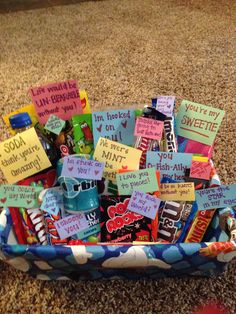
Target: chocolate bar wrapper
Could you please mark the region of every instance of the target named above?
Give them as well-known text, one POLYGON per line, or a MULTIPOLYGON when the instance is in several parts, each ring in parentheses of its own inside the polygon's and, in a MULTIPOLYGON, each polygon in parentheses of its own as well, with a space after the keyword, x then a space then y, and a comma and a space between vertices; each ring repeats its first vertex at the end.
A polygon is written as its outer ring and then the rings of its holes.
POLYGON ((209 210, 201 210, 197 211, 196 215, 194 218, 190 228, 187 232, 186 238, 185 238, 184 242, 189 243, 195 243, 193 242, 199 243, 201 242, 206 232, 208 227, 211 222, 216 210, 217 209, 213 209, 209 210))
POLYGON ((123 242, 144 241, 148 242, 151 241, 151 219, 147 218, 143 216, 130 211, 127 208, 131 196, 101 196, 101 205, 100 209, 101 213, 101 242, 109 242, 114 243, 123 242))
POLYGON ((166 117, 165 122, 164 120, 164 125, 165 149, 166 152, 177 152, 177 141, 175 136, 174 127, 174 117, 166 117))
POLYGON ((98 208, 96 209, 88 212, 84 212, 84 214, 88 223, 89 227, 89 228, 83 230, 76 234, 71 237, 73 241, 74 240, 81 240, 84 242, 91 242, 96 243, 100 241, 101 234, 100 219, 100 208, 98 208))
POLYGON ((159 208, 159 212, 158 235, 158 241, 163 241, 161 240, 167 241, 170 243, 177 243, 182 242, 197 210, 197 206, 195 202, 194 203, 190 202, 186 202, 166 201, 167 202, 162 202, 159 208))
POLYGON ((92 127, 92 115, 90 114, 80 114, 82 115, 77 115, 73 116, 71 120, 73 128, 73 137, 75 145, 75 152, 81 154, 93 154, 94 150, 93 138, 92 127))

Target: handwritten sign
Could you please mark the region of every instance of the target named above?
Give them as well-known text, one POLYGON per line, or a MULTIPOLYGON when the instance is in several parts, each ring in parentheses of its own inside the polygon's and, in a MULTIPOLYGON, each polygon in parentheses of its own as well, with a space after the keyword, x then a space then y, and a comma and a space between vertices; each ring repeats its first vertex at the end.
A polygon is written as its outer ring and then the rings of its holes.
POLYGON ((163 131, 164 123, 163 121, 159 121, 157 120, 140 117, 136 120, 134 135, 156 140, 161 140, 163 131))
POLYGON ((92 114, 93 133, 94 139, 94 145, 95 147, 100 137, 102 137, 127 145, 133 145, 134 141, 135 114, 134 110, 123 109, 119 110, 100 112, 96 112, 92 114))
POLYGON ((231 184, 233 185, 223 185, 216 188, 211 188, 200 190, 195 191, 196 195, 196 199, 198 207, 199 210, 203 210, 216 208, 220 208, 236 206, 236 184, 231 184))
POLYGON ((195 195, 194 184, 193 182, 189 182, 187 183, 171 183, 161 184, 160 187, 160 193, 161 191, 160 199, 164 201, 194 201, 195 199, 195 195))
POLYGON ((19 185, 0 185, 0 207, 16 207, 33 208, 38 207, 38 197, 39 193, 44 189, 41 187, 21 186, 19 185))
POLYGON ((132 193, 132 191, 136 190, 146 192, 154 192, 158 190, 158 185, 155 168, 150 168, 148 169, 144 169, 132 172, 128 172, 117 174, 116 177, 118 189, 120 195, 128 195, 132 193))
POLYGON ((86 218, 84 213, 80 213, 75 215, 70 215, 64 218, 59 220, 54 223, 60 238, 61 239, 65 239, 83 230, 88 228, 88 222, 86 218))
POLYGON ((42 198, 42 203, 40 207, 42 210, 47 212, 50 214, 54 215, 58 215, 58 213, 60 209, 63 205, 63 193, 61 189, 57 187, 56 188, 52 188, 44 190, 40 193, 39 198, 39 199, 42 198), (58 192, 60 191, 61 193, 58 192))
POLYGON ((5 177, 10 184, 14 183, 19 181, 43 170, 51 166, 51 164, 41 144, 36 132, 34 128, 30 128, 32 129, 27 130, 12 137, 11 138, 0 143, 0 167, 5 177))
POLYGON ((191 165, 190 172, 190 177, 195 178, 207 180, 211 179, 210 178, 211 169, 211 165, 209 162, 205 162, 197 161, 193 160, 191 165))
POLYGON ((131 198, 127 207, 129 210, 142 215, 149 218, 154 219, 155 219, 158 210, 160 205, 161 200, 155 197, 140 191, 133 191, 131 198))
POLYGON ((107 174, 105 171, 122 169, 126 170, 131 169, 135 169, 133 170, 139 169, 139 163, 142 151, 110 140, 104 138, 100 138, 95 149, 94 155, 94 159, 105 163, 104 174, 105 179, 107 174))
POLYGON ((69 120, 73 115, 82 113, 82 109, 79 91, 75 80, 69 80, 62 82, 49 84, 44 86, 31 88, 30 91, 31 97, 35 107, 38 117, 39 122, 45 125, 48 119, 51 114, 55 115, 64 120, 69 120))
POLYGON ((65 125, 65 121, 61 119, 54 115, 50 115, 50 116, 45 126, 45 129, 57 135, 59 135, 61 131, 65 125))
POLYGON ((88 160, 84 158, 75 157, 71 157, 67 156, 69 157, 64 157, 63 167, 62 170, 62 174, 60 175, 67 177, 73 177, 77 178, 86 179, 101 180, 102 178, 104 168, 105 164, 98 161, 90 160, 88 160))
POLYGON ((161 179, 165 177, 170 178, 177 181, 183 181, 186 168, 190 168, 192 159, 192 154, 180 153, 172 153, 162 152, 148 151, 146 157, 146 164, 147 168, 154 167, 161 172, 161 179))
POLYGON ((177 134, 184 137, 189 138, 207 145, 211 145, 213 143, 225 113, 224 110, 222 110, 215 108, 192 102, 185 100, 183 100, 180 107, 176 118, 177 128, 177 134))
POLYGON ((173 112, 175 100, 175 96, 158 96, 157 98, 153 98, 152 101, 152 102, 157 110, 162 113, 169 117, 171 117, 173 112))

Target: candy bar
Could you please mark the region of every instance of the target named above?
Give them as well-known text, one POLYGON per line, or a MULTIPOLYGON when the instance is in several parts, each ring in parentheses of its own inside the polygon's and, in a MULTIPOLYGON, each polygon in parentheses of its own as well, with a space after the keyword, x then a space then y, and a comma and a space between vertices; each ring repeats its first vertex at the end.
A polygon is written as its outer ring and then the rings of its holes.
POLYGON ((174 131, 174 118, 172 117, 166 117, 165 121, 164 122, 164 126, 165 144, 165 151, 170 152, 177 152, 177 144, 174 131))
POLYGON ((170 243, 181 242, 181 240, 185 235, 186 230, 189 226, 189 225, 192 220, 192 216, 195 211, 196 213, 196 203, 193 207, 193 204, 188 202, 181 202, 167 201, 162 203, 159 209, 159 213, 158 236, 158 241, 163 240, 170 242, 170 243))
POLYGON ((199 210, 194 218, 194 219, 185 239, 184 242, 190 242, 192 243, 197 242, 201 242, 213 217, 216 210, 217 209, 213 209, 211 210, 199 210))
POLYGON ((130 211, 127 208, 130 198, 129 196, 122 196, 118 197, 110 196, 102 196, 101 199, 101 242, 122 242, 145 241, 151 241, 151 219, 147 218, 143 216, 130 211))

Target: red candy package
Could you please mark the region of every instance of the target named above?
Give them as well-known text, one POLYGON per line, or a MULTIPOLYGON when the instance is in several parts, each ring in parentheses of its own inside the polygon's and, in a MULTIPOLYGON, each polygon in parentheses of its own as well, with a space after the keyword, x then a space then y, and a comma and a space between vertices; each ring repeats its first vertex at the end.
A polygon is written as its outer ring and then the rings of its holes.
POLYGON ((124 242, 143 241, 147 242, 151 241, 151 219, 145 217, 139 214, 129 211, 127 208, 130 198, 129 196, 102 196, 101 199, 101 242, 124 242))
POLYGON ((15 234, 15 235, 17 239, 18 244, 27 244, 27 241, 25 232, 21 218, 20 213, 18 208, 14 208, 10 207, 9 209, 11 216, 14 230, 15 234))
MULTIPOLYGON (((9 208, 11 215, 13 223, 14 230, 17 240, 19 244, 37 244, 39 243, 43 245, 47 244, 47 241, 45 233, 44 221, 42 212, 38 209, 15 208, 11 207, 13 208, 9 208)), ((55 184, 56 178, 56 171, 53 169, 46 172, 38 174, 22 180, 18 182, 18 185, 29 186, 41 186, 45 188, 51 187, 55 184)))

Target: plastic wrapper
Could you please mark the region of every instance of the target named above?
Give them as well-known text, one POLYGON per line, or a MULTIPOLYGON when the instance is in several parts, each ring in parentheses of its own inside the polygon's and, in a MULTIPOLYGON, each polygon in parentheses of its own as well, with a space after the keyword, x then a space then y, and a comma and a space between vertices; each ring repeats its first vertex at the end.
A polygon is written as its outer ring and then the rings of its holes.
POLYGON ((193 243, 194 242, 198 243, 201 242, 206 232, 208 227, 211 222, 216 210, 217 209, 214 209, 210 210, 199 210, 194 218, 191 226, 187 233, 186 237, 184 241, 188 243, 189 242, 193 243))
POLYGON ((100 230, 101 232, 100 223, 100 208, 97 208, 97 209, 87 212, 84 213, 85 216, 89 226, 89 228, 87 228, 72 236, 72 239, 77 240, 75 239, 81 240, 84 242, 89 242, 96 243, 100 241, 100 230))
POLYGON ((151 219, 145 217, 139 214, 129 211, 127 208, 130 198, 129 196, 121 196, 117 197, 113 196, 102 196, 101 199, 101 242, 122 242, 145 241, 151 241, 151 219))
MULTIPOLYGON (((38 208, 32 209, 20 208, 9 208, 12 218, 14 231, 19 244, 35 244, 39 243, 45 245, 48 243, 46 238, 45 231, 44 219, 42 213, 42 211, 38 208)), ((47 172, 38 174, 25 179, 18 182, 18 185, 33 186, 40 186, 46 188, 51 187, 55 184, 56 178, 56 171, 53 169, 47 172)))
POLYGON ((167 201, 161 203, 158 213, 159 213, 158 234, 158 241, 164 240, 170 243, 174 243, 181 242, 185 236, 188 229, 194 217, 197 210, 197 206, 196 203, 186 202, 167 201))
POLYGON ((9 207, 9 211, 11 216, 13 229, 17 240, 18 244, 27 244, 27 240, 26 236, 25 231, 20 213, 18 208, 9 207))
POLYGON ((172 117, 166 117, 165 121, 164 122, 164 127, 165 145, 165 151, 168 152, 177 152, 177 141, 175 136, 174 127, 174 118, 172 117))
POLYGON ((75 145, 75 151, 76 153, 85 154, 92 154, 94 150, 93 140, 92 125, 92 115, 90 114, 84 114, 80 115, 76 115, 72 117, 71 121, 73 128, 73 138, 75 145))
MULTIPOLYGON (((55 222, 65 217, 66 213, 62 204, 59 208, 58 214, 56 215, 43 211, 42 210, 44 223, 45 226, 46 240, 49 245, 63 245, 68 243, 69 239, 61 239, 55 226, 55 222)), ((43 200, 44 197, 47 191, 47 188, 40 193, 39 198, 39 203, 42 204, 43 200)), ((60 188, 59 187, 53 189, 56 189, 60 190, 60 188)))
POLYGON ((194 184, 195 191, 196 190, 202 189, 209 188, 210 184, 210 180, 201 179, 195 178, 193 178, 189 176, 190 172, 190 169, 186 169, 185 172, 184 181, 187 182, 193 182, 194 184))

